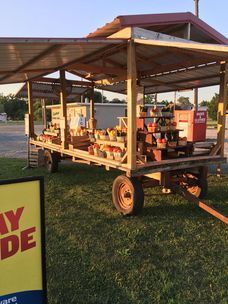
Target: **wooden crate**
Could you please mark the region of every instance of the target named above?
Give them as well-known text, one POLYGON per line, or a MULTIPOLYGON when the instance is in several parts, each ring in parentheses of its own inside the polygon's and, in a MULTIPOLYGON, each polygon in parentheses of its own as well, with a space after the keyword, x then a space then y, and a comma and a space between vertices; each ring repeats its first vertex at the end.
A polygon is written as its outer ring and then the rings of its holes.
POLYGON ((89 137, 90 136, 85 135, 83 136, 71 136, 71 142, 69 144, 69 150, 74 151, 72 150, 77 149, 87 151, 89 146, 91 143, 89 137))

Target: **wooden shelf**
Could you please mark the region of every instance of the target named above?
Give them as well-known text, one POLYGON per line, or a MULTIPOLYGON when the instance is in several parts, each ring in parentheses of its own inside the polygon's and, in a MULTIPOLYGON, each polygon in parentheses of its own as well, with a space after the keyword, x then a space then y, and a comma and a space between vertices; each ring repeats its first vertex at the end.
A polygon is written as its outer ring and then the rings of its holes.
POLYGON ((57 137, 61 134, 53 132, 48 131, 44 131, 43 134, 46 135, 57 137))
POLYGON ((161 118, 170 119, 174 118, 174 115, 167 116, 163 116, 161 115, 159 116, 152 116, 140 117, 136 117, 139 119, 143 119, 154 118, 158 118, 156 119, 161 118))
POLYGON ((173 130, 161 131, 152 132, 146 131, 138 131, 139 133, 144 134, 154 134, 159 133, 157 134, 162 133, 171 133, 176 132, 177 133, 184 130, 179 129, 175 129, 177 130, 173 130))
POLYGON ((123 142, 112 141, 97 139, 95 142, 95 143, 100 144, 114 146, 122 148, 125 148, 126 146, 126 142, 122 143, 123 142))
POLYGON ((178 145, 175 147, 171 147, 167 146, 166 148, 158 148, 157 146, 151 147, 149 148, 152 150, 176 150, 180 149, 189 148, 193 146, 193 144, 191 143, 187 143, 187 145, 183 146, 178 145))

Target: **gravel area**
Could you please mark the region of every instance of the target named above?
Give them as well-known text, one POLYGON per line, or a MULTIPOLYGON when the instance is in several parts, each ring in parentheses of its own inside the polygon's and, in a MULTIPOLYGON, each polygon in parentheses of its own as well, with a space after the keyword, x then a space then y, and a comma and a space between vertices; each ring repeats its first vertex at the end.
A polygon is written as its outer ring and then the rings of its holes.
MULTIPOLYGON (((0 157, 21 158, 26 158, 27 156, 27 138, 24 133, 24 124, 10 124, 0 123, 0 157)), ((34 127, 36 132, 37 130, 37 133, 41 132, 43 126, 39 125, 34 127)))

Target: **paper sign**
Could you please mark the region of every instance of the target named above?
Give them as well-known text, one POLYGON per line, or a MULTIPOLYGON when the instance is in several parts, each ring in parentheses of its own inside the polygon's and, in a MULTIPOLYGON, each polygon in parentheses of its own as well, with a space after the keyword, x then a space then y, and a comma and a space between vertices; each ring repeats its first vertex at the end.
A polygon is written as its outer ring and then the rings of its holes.
POLYGON ((0 268, 1 272, 0 277, 0 303, 5 304, 11 303, 22 304, 46 304, 46 295, 45 264, 44 223, 44 203, 43 178, 30 178, 26 179, 4 181, 0 181, 0 268))

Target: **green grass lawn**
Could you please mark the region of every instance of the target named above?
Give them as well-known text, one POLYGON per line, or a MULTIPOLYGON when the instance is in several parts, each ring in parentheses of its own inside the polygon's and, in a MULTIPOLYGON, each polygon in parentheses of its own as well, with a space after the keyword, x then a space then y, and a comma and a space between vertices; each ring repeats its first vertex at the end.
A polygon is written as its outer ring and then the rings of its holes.
MULTIPOLYGON (((78 165, 62 164, 58 173, 51 175, 47 174, 44 169, 20 170, 26 163, 21 160, 0 159, 0 179, 39 175, 44 175, 46 184, 46 223, 47 245, 47 275, 49 304, 59 303, 82 303, 143 304, 159 303, 170 304, 207 303, 224 304, 228 302, 228 296, 227 292, 228 280, 227 255, 228 235, 226 225, 195 206, 174 195, 163 195, 159 188, 146 190, 145 208, 143 214, 137 217, 123 217, 117 213, 112 204, 111 195, 112 182, 119 173, 115 171, 107 172, 100 168, 78 165)), ((228 175, 221 179, 210 176, 209 181, 210 185, 207 203, 227 214, 228 188, 228 175)))

